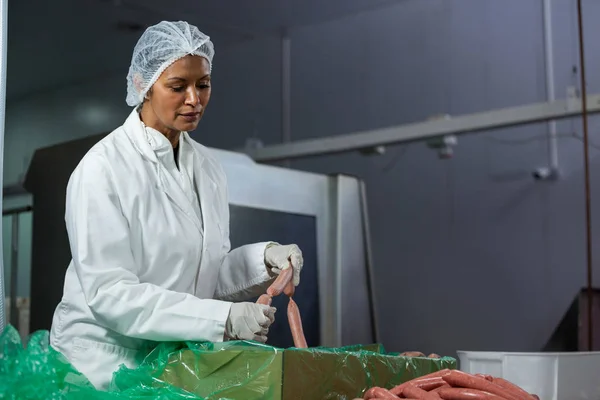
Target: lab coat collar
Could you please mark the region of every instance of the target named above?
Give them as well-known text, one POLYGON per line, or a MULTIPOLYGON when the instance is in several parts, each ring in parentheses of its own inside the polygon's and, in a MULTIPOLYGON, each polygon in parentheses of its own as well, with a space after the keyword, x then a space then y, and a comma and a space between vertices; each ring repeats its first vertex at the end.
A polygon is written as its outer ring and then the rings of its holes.
MULTIPOLYGON (((162 151, 168 149, 171 145, 167 138, 163 135, 153 135, 146 132, 145 126, 139 116, 139 111, 136 107, 127 118, 123 126, 126 133, 134 146, 143 157, 154 163, 159 164, 155 150, 162 151)), ((204 161, 204 157, 194 149, 195 158, 195 162, 199 168, 204 161)), ((180 140, 186 140, 188 145, 193 148, 188 132, 181 132, 180 140)))
MULTIPOLYGON (((190 200, 179 185, 159 161, 157 154, 163 151, 171 151, 168 146, 171 146, 170 142, 162 134, 156 135, 147 132, 139 116, 137 109, 134 109, 123 125, 124 129, 132 144, 143 157, 153 163, 156 172, 158 184, 172 202, 182 210, 194 223, 201 232, 204 231, 201 220, 204 216, 203 211, 201 216, 197 215, 190 200)), ((200 175, 196 172, 201 170, 200 166, 204 159, 198 157, 198 152, 194 151, 194 180, 199 187, 199 183, 200 175)), ((186 132, 182 132, 179 140, 189 140, 186 132)))
POLYGON ((157 164, 159 162, 153 149, 146 136, 144 126, 139 116, 137 107, 135 108, 126 120, 123 126, 124 129, 131 142, 140 154, 145 158, 157 164))

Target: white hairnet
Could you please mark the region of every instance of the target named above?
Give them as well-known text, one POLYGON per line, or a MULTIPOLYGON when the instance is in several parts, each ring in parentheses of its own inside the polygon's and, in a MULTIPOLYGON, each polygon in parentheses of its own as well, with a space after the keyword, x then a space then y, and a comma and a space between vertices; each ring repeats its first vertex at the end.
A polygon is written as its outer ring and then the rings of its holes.
POLYGON ((214 54, 214 47, 208 36, 199 31, 197 27, 182 21, 174 22, 163 21, 146 29, 139 39, 134 49, 131 63, 127 77, 127 104, 134 107, 142 103, 147 92, 158 79, 164 70, 176 61, 188 55, 197 55, 206 58, 212 71, 212 61, 214 54))

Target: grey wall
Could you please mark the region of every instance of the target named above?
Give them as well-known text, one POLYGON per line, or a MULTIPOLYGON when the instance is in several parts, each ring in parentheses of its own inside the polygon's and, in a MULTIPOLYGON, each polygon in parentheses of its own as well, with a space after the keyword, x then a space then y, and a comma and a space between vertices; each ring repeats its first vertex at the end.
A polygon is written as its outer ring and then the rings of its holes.
MULTIPOLYGON (((565 177, 556 184, 533 183, 530 173, 535 167, 547 164, 544 124, 460 138, 455 159, 441 162, 421 142, 395 148, 385 157, 368 159, 354 154, 293 163, 296 167, 325 172, 333 169, 364 176, 369 186, 377 285, 384 343, 395 349, 420 349, 448 354, 457 349, 532 351, 542 347, 584 279, 585 261, 581 143, 571 138, 560 139, 560 164, 565 177)), ((294 135, 295 139, 420 120, 437 113, 461 114, 545 100, 541 1, 439 1, 408 1, 391 10, 297 32, 294 50, 294 135), (310 44, 320 41, 317 60, 310 58, 310 44)), ((570 72, 577 59, 572 2, 564 2, 555 8, 557 96, 565 97, 566 86, 577 82, 570 72)), ((560 134, 581 133, 579 122, 560 123, 560 134)), ((594 68, 596 55, 589 58, 591 88, 598 88, 594 68)))
MULTIPOLYGON (((460 137, 454 160, 437 162, 433 153, 420 143, 394 148, 387 157, 369 159, 353 154, 293 163, 295 167, 325 172, 334 169, 363 176, 369 185, 377 284, 384 343, 396 349, 412 348, 451 353, 457 349, 533 351, 542 347, 577 290, 584 282, 585 260, 582 144, 568 135, 581 132, 580 121, 559 123, 561 180, 555 184, 535 184, 529 176, 534 167, 547 165, 545 125, 522 127, 492 133, 460 137)), ((387 11, 299 31, 294 44, 294 139, 420 120, 437 113, 460 114, 545 100, 541 1, 439 1, 409 1, 387 11), (317 60, 310 58, 309 45, 320 41, 317 60)), ((572 75, 572 66, 577 64, 574 2, 561 1, 554 7, 556 92, 558 97, 565 97, 566 86, 578 83, 578 77, 572 75)), ((598 45, 587 39, 589 90, 598 92, 598 45)), ((598 15, 598 3, 587 1, 586 22, 598 15)), ((592 141, 598 143, 598 119, 591 120, 592 141)), ((588 21, 587 38, 593 37, 593 29, 588 21)), ((592 175, 597 171, 598 159, 593 159, 592 175)), ((598 185, 592 187, 597 199, 598 185)))
MULTIPOLYGON (((377 290, 383 343, 390 351, 417 350, 453 355, 456 349, 534 351, 543 346, 577 291, 585 282, 585 247, 582 142, 574 136, 583 134, 578 119, 559 123, 559 158, 563 178, 555 183, 535 183, 531 178, 531 170, 547 164, 546 124, 460 137, 454 159, 441 161, 422 143, 390 147, 383 157, 365 157, 354 153, 292 162, 292 167, 324 173, 341 172, 361 176, 368 183, 377 290)), ((540 0, 405 0, 392 7, 292 31, 292 137, 297 140, 417 121, 439 113, 461 114, 545 100, 542 6, 540 0)), ((194 136, 209 146, 232 148, 241 147, 247 137, 255 136, 270 144, 280 139, 280 46, 276 39, 259 39, 220 50, 216 42, 214 97, 207 116, 194 136)), ((111 129, 121 123, 128 111, 124 103, 124 75, 130 59, 122 56, 123 73, 8 101, 4 182, 16 182, 36 147, 111 129)), ((565 97, 566 86, 579 84, 572 67, 578 64, 574 1, 555 0, 553 9, 556 85, 557 98, 565 97)), ((600 15, 600 2, 585 0, 589 92, 600 92, 598 33, 595 22, 600 15)), ((592 147, 593 198, 598 199, 598 151, 592 147)), ((598 119, 591 118, 591 141, 600 144, 598 119)), ((9 60, 9 86, 17 84, 10 80, 20 60, 15 56, 9 60)), ((598 232, 600 216, 594 212, 594 233, 598 232)))

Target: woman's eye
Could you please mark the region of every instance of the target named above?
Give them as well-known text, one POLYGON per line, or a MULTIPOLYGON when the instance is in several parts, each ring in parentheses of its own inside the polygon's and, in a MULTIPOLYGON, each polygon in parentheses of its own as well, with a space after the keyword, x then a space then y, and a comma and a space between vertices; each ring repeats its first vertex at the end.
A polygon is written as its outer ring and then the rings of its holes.
POLYGON ((206 89, 210 88, 210 85, 208 84, 202 84, 198 86, 201 89, 206 89))
POLYGON ((184 87, 172 87, 172 90, 176 92, 180 92, 184 90, 184 87))

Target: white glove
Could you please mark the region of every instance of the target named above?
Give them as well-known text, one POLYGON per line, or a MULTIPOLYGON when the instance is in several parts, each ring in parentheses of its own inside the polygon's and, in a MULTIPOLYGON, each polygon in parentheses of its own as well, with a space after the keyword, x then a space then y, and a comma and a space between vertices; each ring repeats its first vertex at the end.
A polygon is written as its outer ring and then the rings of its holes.
POLYGON ((275 308, 265 305, 247 302, 242 302, 232 304, 228 318, 226 322, 225 335, 231 339, 238 340, 254 340, 262 343, 266 343, 268 331, 270 326, 274 321, 275 308))
POLYGON ((265 251, 265 264, 272 269, 270 270, 277 275, 283 270, 289 268, 291 263, 294 271, 293 282, 294 286, 298 286, 300 282, 300 273, 303 266, 303 257, 300 249, 296 244, 288 245, 280 245, 275 243, 275 244, 268 245, 265 251))

